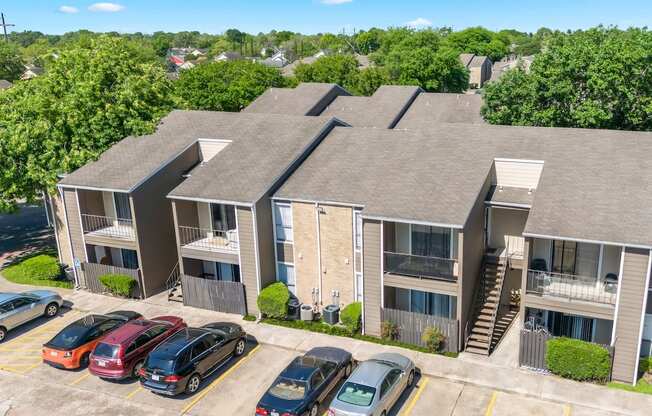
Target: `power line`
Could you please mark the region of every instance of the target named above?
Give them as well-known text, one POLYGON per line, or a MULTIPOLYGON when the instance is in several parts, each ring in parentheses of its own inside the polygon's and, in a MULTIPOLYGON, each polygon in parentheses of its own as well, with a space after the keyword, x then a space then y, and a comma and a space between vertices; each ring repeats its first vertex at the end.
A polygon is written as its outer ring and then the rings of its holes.
POLYGON ((9 24, 5 22, 5 18, 4 13, 0 13, 1 18, 1 22, 2 22, 0 26, 2 26, 4 32, 4 36, 5 42, 8 42, 8 38, 7 27, 12 27, 16 25, 12 24, 9 24))

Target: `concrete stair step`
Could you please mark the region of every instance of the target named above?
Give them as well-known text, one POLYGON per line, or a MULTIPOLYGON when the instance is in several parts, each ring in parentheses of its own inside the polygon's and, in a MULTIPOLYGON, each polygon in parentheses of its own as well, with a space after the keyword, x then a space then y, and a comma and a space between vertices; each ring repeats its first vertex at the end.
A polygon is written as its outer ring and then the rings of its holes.
POLYGON ((471 340, 486 343, 488 344, 491 340, 491 337, 487 335, 484 335, 472 333, 469 338, 471 340))
POLYGON ((464 350, 467 352, 476 354, 481 355, 488 355, 488 349, 482 348, 478 348, 470 346, 466 346, 468 347, 464 350))

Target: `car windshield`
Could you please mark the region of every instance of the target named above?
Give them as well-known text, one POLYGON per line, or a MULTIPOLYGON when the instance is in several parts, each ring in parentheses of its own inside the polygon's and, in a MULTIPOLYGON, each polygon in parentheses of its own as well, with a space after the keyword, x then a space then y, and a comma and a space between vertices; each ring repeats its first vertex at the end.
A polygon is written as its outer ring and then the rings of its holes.
POLYGON ((274 396, 286 400, 300 400, 304 398, 306 390, 306 383, 303 381, 289 379, 281 377, 277 379, 273 385, 269 390, 269 393, 274 396))
POLYGON ((375 388, 351 382, 346 382, 341 389, 337 397, 337 399, 345 403, 366 407, 370 405, 373 400, 376 390, 375 388))
POLYGON ((173 373, 175 365, 175 358, 167 355, 150 354, 147 359, 145 365, 146 368, 151 371, 156 370, 166 373, 173 373))
POLYGON ((80 346, 88 330, 88 328, 84 326, 78 325, 73 324, 66 328, 60 332, 53 338, 46 345, 59 349, 71 349, 80 346))
POLYGON ((120 349, 120 346, 103 343, 99 343, 96 347, 93 353, 94 356, 106 358, 118 358, 120 349))

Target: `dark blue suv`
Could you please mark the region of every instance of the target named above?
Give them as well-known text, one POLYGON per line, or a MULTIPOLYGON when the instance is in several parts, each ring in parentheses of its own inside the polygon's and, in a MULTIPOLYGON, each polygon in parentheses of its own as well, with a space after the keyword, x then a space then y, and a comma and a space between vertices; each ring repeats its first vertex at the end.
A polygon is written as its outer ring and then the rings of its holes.
POLYGON ((347 378, 351 373, 354 363, 350 353, 341 349, 329 347, 317 347, 307 352, 304 356, 295 358, 280 374, 260 400, 256 408, 256 416, 316 416, 319 411, 319 406, 343 378, 347 378))

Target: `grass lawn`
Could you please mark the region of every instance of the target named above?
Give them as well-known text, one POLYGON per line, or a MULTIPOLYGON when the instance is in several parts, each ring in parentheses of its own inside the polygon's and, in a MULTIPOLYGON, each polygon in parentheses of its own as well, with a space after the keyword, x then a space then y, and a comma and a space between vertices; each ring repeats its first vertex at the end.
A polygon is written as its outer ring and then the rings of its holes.
POLYGON ((648 382, 641 378, 635 386, 627 384, 611 382, 608 385, 608 387, 618 389, 646 394, 652 394, 652 384, 648 383, 648 382))
POLYGON ((17 264, 7 267, 0 272, 4 278, 13 283, 40 286, 67 288, 73 288, 73 283, 66 280, 60 280, 53 277, 60 274, 59 266, 56 262, 56 258, 48 255, 38 255, 25 260, 17 264))

